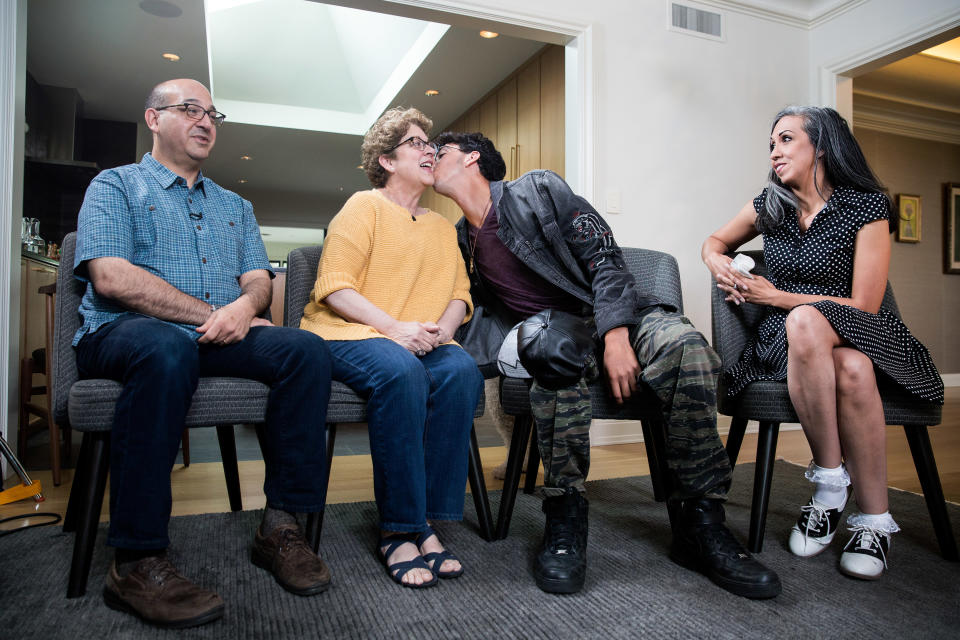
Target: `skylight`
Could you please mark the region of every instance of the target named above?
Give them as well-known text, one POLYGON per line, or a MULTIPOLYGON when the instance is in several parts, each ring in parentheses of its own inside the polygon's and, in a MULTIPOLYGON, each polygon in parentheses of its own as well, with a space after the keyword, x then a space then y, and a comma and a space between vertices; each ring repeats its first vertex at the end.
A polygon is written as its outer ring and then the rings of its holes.
POLYGON ((205 0, 207 36, 211 89, 217 109, 228 114, 230 122, 357 135, 362 135, 386 108, 439 41, 449 26, 302 0, 205 0))

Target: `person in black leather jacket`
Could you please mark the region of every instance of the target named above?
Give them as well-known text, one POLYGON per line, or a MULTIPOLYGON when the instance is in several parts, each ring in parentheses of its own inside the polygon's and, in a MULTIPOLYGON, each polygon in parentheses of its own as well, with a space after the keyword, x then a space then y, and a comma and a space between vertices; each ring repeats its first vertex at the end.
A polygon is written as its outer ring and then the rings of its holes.
MULTIPOLYGON (((434 168, 434 190, 455 200, 465 214, 457 225, 459 242, 471 279, 471 294, 476 308, 473 319, 456 338, 490 376, 504 333, 516 322, 548 308, 579 315, 595 334, 603 372, 613 398, 620 404, 636 392, 638 383, 649 387, 660 400, 667 431, 667 454, 671 483, 671 499, 680 503, 680 519, 669 555, 681 565, 699 571, 731 593, 752 598, 770 598, 782 591, 778 576, 752 557, 725 526, 723 503, 731 481, 731 468, 716 429, 715 386, 721 363, 702 335, 675 309, 643 291, 628 270, 608 225, 586 200, 576 195, 559 175, 547 170, 530 171, 514 181, 504 182, 505 164, 492 142, 481 134, 445 133, 436 139, 439 148, 434 168)), ((534 562, 534 577, 541 590, 568 594, 582 589, 586 571, 587 501, 583 494, 589 463, 590 398, 586 378, 568 388, 552 389, 534 377, 529 394, 545 473, 543 509, 546 515, 544 542, 534 562)))

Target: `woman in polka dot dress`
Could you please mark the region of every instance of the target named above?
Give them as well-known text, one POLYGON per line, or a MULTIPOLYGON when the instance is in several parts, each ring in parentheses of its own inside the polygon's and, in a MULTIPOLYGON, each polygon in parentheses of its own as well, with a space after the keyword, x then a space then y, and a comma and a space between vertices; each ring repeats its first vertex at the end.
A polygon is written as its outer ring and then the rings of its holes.
POLYGON ((814 457, 805 474, 815 485, 814 494, 790 532, 789 547, 793 553, 804 558, 823 552, 834 537, 852 485, 860 511, 846 519, 852 536, 840 558, 841 572, 863 579, 878 579, 886 568, 891 534, 900 529, 888 512, 884 415, 876 376, 886 377, 924 400, 943 403, 943 383, 926 349, 893 313, 882 307, 890 259, 891 204, 885 190, 873 174, 845 120, 833 108, 789 107, 776 116, 770 139, 771 169, 766 189, 704 243, 701 256, 731 304, 746 302, 767 306, 768 312, 739 362, 729 373, 729 392, 734 396, 753 380, 785 380, 814 457), (745 276, 732 267, 726 254, 762 233, 769 278, 745 276))

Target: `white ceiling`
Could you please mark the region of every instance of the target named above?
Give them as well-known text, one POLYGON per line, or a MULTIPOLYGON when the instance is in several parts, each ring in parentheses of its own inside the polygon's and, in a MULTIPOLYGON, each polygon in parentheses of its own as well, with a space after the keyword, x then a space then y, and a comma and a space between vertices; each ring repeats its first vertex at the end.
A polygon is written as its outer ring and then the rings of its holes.
MULTIPOLYGON (((280 211, 291 198, 301 203, 317 200, 318 216, 306 222, 289 216, 281 223, 323 226, 350 193, 370 186, 358 165, 362 136, 296 128, 258 125, 235 121, 227 106, 288 97, 297 88, 300 108, 317 106, 329 111, 353 107, 372 97, 389 71, 397 67, 397 50, 384 46, 382 38, 370 33, 344 34, 355 19, 343 15, 344 9, 303 0, 250 0, 220 13, 225 17, 232 13, 233 26, 213 26, 212 31, 235 42, 222 50, 226 60, 241 60, 239 67, 220 80, 217 44, 214 48, 214 103, 228 116, 203 173, 252 201, 257 211, 280 211), (293 46, 295 39, 282 33, 281 8, 298 5, 312 12, 338 16, 327 32, 313 34, 324 43, 293 46), (272 57, 280 50, 299 56, 295 68, 272 57), (269 72, 257 81, 253 67, 269 72), (269 29, 265 25, 267 13, 272 15, 269 29), (271 62, 256 63, 260 55, 271 62)), ((84 118, 141 122, 144 99, 154 84, 173 77, 191 77, 209 85, 207 21, 202 0, 31 0, 28 6, 27 68, 39 84, 77 88, 84 104, 84 118), (181 60, 172 63, 161 58, 163 52, 177 53, 181 60)), ((413 105, 433 118, 436 130, 451 122, 543 46, 542 42, 503 35, 491 40, 480 38, 475 29, 450 27, 412 74, 383 105, 413 105), (425 97, 426 89, 440 89, 440 96, 425 97)), ((388 21, 408 36, 417 30, 410 19, 376 15, 380 28, 388 21)), ((290 20, 290 33, 305 32, 296 16, 290 20)), ((212 9, 224 0, 208 0, 212 9)), ((379 106, 371 121, 384 109, 379 106)))

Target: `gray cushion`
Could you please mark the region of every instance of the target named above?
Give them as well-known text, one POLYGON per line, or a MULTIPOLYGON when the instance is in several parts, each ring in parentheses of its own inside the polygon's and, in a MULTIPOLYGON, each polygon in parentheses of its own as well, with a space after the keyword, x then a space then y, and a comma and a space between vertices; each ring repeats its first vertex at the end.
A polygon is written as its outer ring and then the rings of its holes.
MULTIPOLYGON (((200 379, 185 421, 186 427, 197 427, 221 424, 256 423, 264 422, 269 386, 249 379, 221 377, 209 377, 200 379)), ((69 417, 71 426, 80 431, 110 431, 116 403, 122 389, 121 384, 115 381, 103 379, 80 380, 71 387, 69 395, 69 417)))

